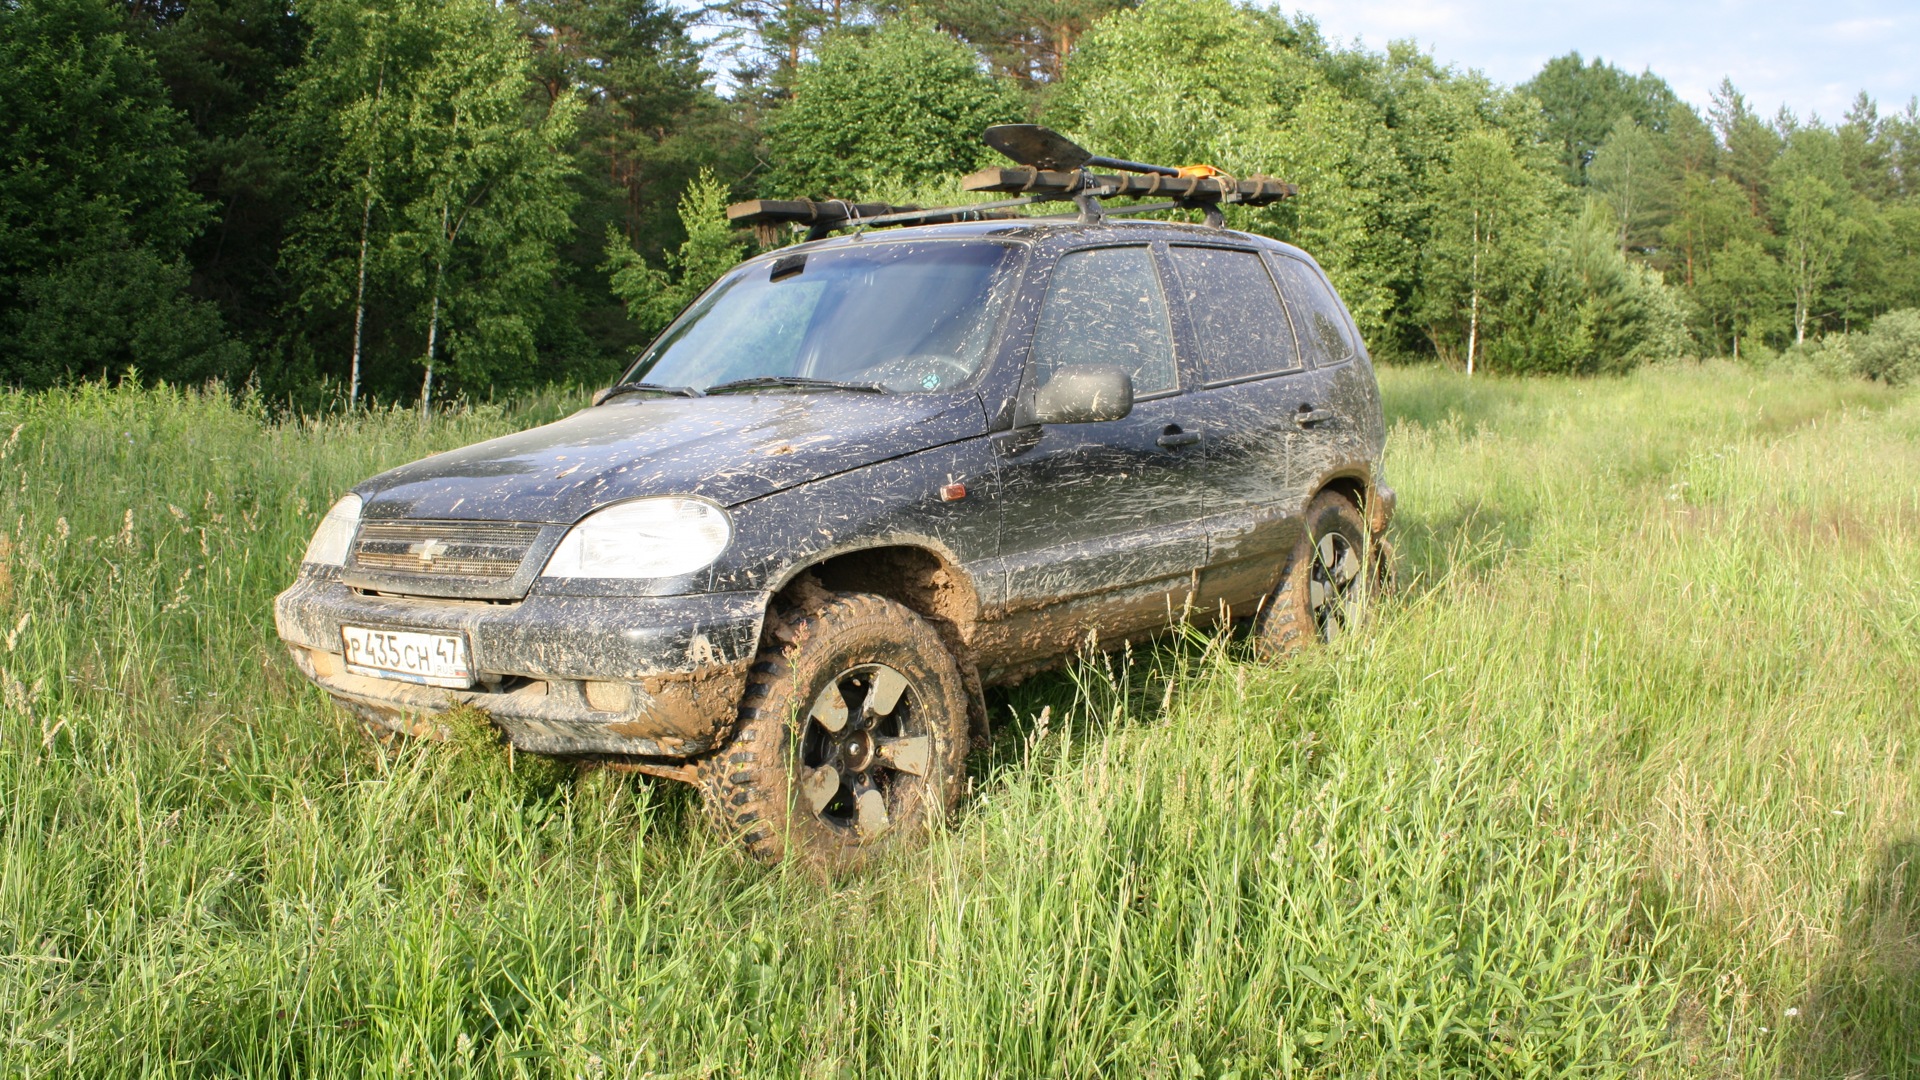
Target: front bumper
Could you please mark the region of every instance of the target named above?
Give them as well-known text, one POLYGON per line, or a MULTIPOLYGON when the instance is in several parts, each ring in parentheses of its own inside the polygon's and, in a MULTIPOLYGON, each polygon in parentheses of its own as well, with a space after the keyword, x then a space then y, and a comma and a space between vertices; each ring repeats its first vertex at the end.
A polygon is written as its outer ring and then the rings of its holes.
POLYGON ((411 734, 444 734, 431 716, 464 703, 487 712, 519 750, 551 754, 611 754, 686 758, 710 750, 729 734, 758 641, 766 597, 758 593, 719 593, 665 597, 531 596, 510 604, 369 595, 349 588, 334 575, 307 572, 275 600, 276 625, 303 674, 366 719, 411 734), (451 690, 348 672, 342 654, 342 625, 463 635, 478 682, 472 689, 451 690))

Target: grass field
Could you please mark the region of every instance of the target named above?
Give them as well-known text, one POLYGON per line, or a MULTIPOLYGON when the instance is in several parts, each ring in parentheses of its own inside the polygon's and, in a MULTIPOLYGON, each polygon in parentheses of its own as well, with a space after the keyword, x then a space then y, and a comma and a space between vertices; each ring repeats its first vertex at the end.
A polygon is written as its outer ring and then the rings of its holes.
POLYGON ((1279 667, 1250 661, 1243 642, 1188 636, 992 695, 999 738, 978 756, 962 819, 925 849, 837 886, 744 864, 705 831, 688 792, 614 775, 561 772, 470 739, 382 756, 293 672, 272 634, 269 606, 330 499, 376 469, 559 413, 562 399, 440 418, 425 432, 410 415, 273 423, 246 400, 98 388, 0 401, 0 527, 9 536, 0 617, 0 1074, 12 1075, 1064 1076, 1920 1076, 1920 395, 1690 365, 1609 381, 1473 381, 1435 371, 1385 371, 1402 586, 1360 638, 1279 667))

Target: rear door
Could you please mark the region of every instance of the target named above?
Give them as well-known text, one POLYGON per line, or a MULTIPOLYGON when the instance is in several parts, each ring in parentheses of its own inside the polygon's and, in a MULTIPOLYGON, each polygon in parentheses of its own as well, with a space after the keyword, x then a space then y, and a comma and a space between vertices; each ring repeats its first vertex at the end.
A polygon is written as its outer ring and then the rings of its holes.
POLYGON ((1206 555, 1201 449, 1192 433, 1192 402, 1182 387, 1173 329, 1153 247, 1136 244, 1069 251, 1053 267, 1034 331, 1025 378, 1029 387, 1042 386, 1055 368, 1073 363, 1123 366, 1134 380, 1135 402, 1131 415, 1114 421, 1019 428, 994 437, 999 450, 1002 568, 1007 614, 1004 632, 1018 639, 1022 651, 1066 651, 1092 631, 1109 641, 1162 625, 1187 603, 1206 555))
POLYGON ((1266 261, 1257 249, 1175 244, 1168 253, 1198 357, 1195 408, 1204 418, 1204 478, 1209 528, 1208 566, 1202 578, 1198 600, 1209 612, 1221 604, 1237 610, 1258 601, 1272 586, 1299 533, 1300 519, 1315 466, 1306 430, 1320 422, 1312 408, 1322 395, 1318 375, 1307 363, 1266 261))
POLYGON ((1372 462, 1383 440, 1374 374, 1361 349, 1359 336, 1350 316, 1322 272, 1303 258, 1271 251, 1266 255, 1294 324, 1304 358, 1314 373, 1308 389, 1294 407, 1302 424, 1296 463, 1304 470, 1304 482, 1316 488, 1335 475, 1371 480, 1372 462))

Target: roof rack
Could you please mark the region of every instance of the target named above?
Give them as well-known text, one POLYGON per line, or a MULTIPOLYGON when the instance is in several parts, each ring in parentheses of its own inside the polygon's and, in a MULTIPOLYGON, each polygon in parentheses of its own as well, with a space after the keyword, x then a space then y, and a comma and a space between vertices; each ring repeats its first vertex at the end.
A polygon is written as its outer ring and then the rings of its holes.
POLYGON ((960 206, 933 208, 840 200, 751 200, 728 207, 728 221, 738 226, 752 226, 763 245, 772 245, 780 225, 806 225, 809 239, 819 239, 840 228, 940 224, 967 221, 1021 218, 1017 208, 1043 202, 1072 199, 1082 222, 1097 222, 1103 218, 1177 208, 1200 209, 1211 227, 1224 227, 1223 204, 1264 206, 1298 194, 1297 185, 1260 175, 1239 179, 1208 165, 1169 167, 1095 155, 1044 126, 1020 124, 988 127, 982 141, 1017 163, 1018 168, 987 168, 962 179, 964 190, 1020 193, 1018 198, 960 206), (1100 199, 1167 197, 1165 202, 1114 209, 1103 208, 1100 199), (1115 173, 1094 173, 1089 167, 1112 169, 1115 173))

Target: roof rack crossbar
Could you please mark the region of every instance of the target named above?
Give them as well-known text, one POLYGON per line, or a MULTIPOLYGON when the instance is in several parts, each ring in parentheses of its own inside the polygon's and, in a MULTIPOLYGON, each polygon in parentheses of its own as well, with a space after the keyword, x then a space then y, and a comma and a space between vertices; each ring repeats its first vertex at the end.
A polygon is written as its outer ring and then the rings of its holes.
POLYGON ((962 179, 962 188, 971 191, 1017 191, 1060 198, 1085 193, 1101 198, 1171 196, 1184 203, 1212 202, 1256 206, 1267 205, 1298 194, 1297 185, 1260 175, 1243 179, 1227 177, 1171 177, 1163 175, 1112 175, 1018 167, 993 167, 976 172, 962 179))
POLYGON ((997 211, 1028 204, 1031 199, 1022 198, 959 206, 934 208, 876 203, 856 203, 845 200, 754 200, 733 204, 727 210, 728 221, 735 226, 752 226, 764 243, 771 243, 774 230, 782 224, 797 224, 809 226, 810 239, 817 239, 838 228, 874 225, 940 224, 1018 216, 997 211))
POLYGON ((1262 175, 1236 179, 1206 165, 1175 168, 1094 155, 1057 133, 1036 125, 999 125, 986 129, 983 141, 1020 165, 982 169, 961 180, 967 191, 1018 193, 1017 198, 968 205, 934 208, 841 200, 754 200, 730 205, 726 215, 733 226, 751 226, 763 245, 773 246, 781 225, 806 225, 809 239, 819 239, 840 228, 899 225, 926 225, 1023 217, 1012 209, 1048 201, 1073 200, 1083 221, 1176 208, 1203 210, 1208 225, 1224 228, 1223 204, 1264 206, 1298 194, 1299 186, 1262 175), (1101 207, 1101 198, 1169 198, 1173 201, 1111 210, 1101 207), (1114 174, 1089 172, 1089 166, 1120 170, 1114 174))

